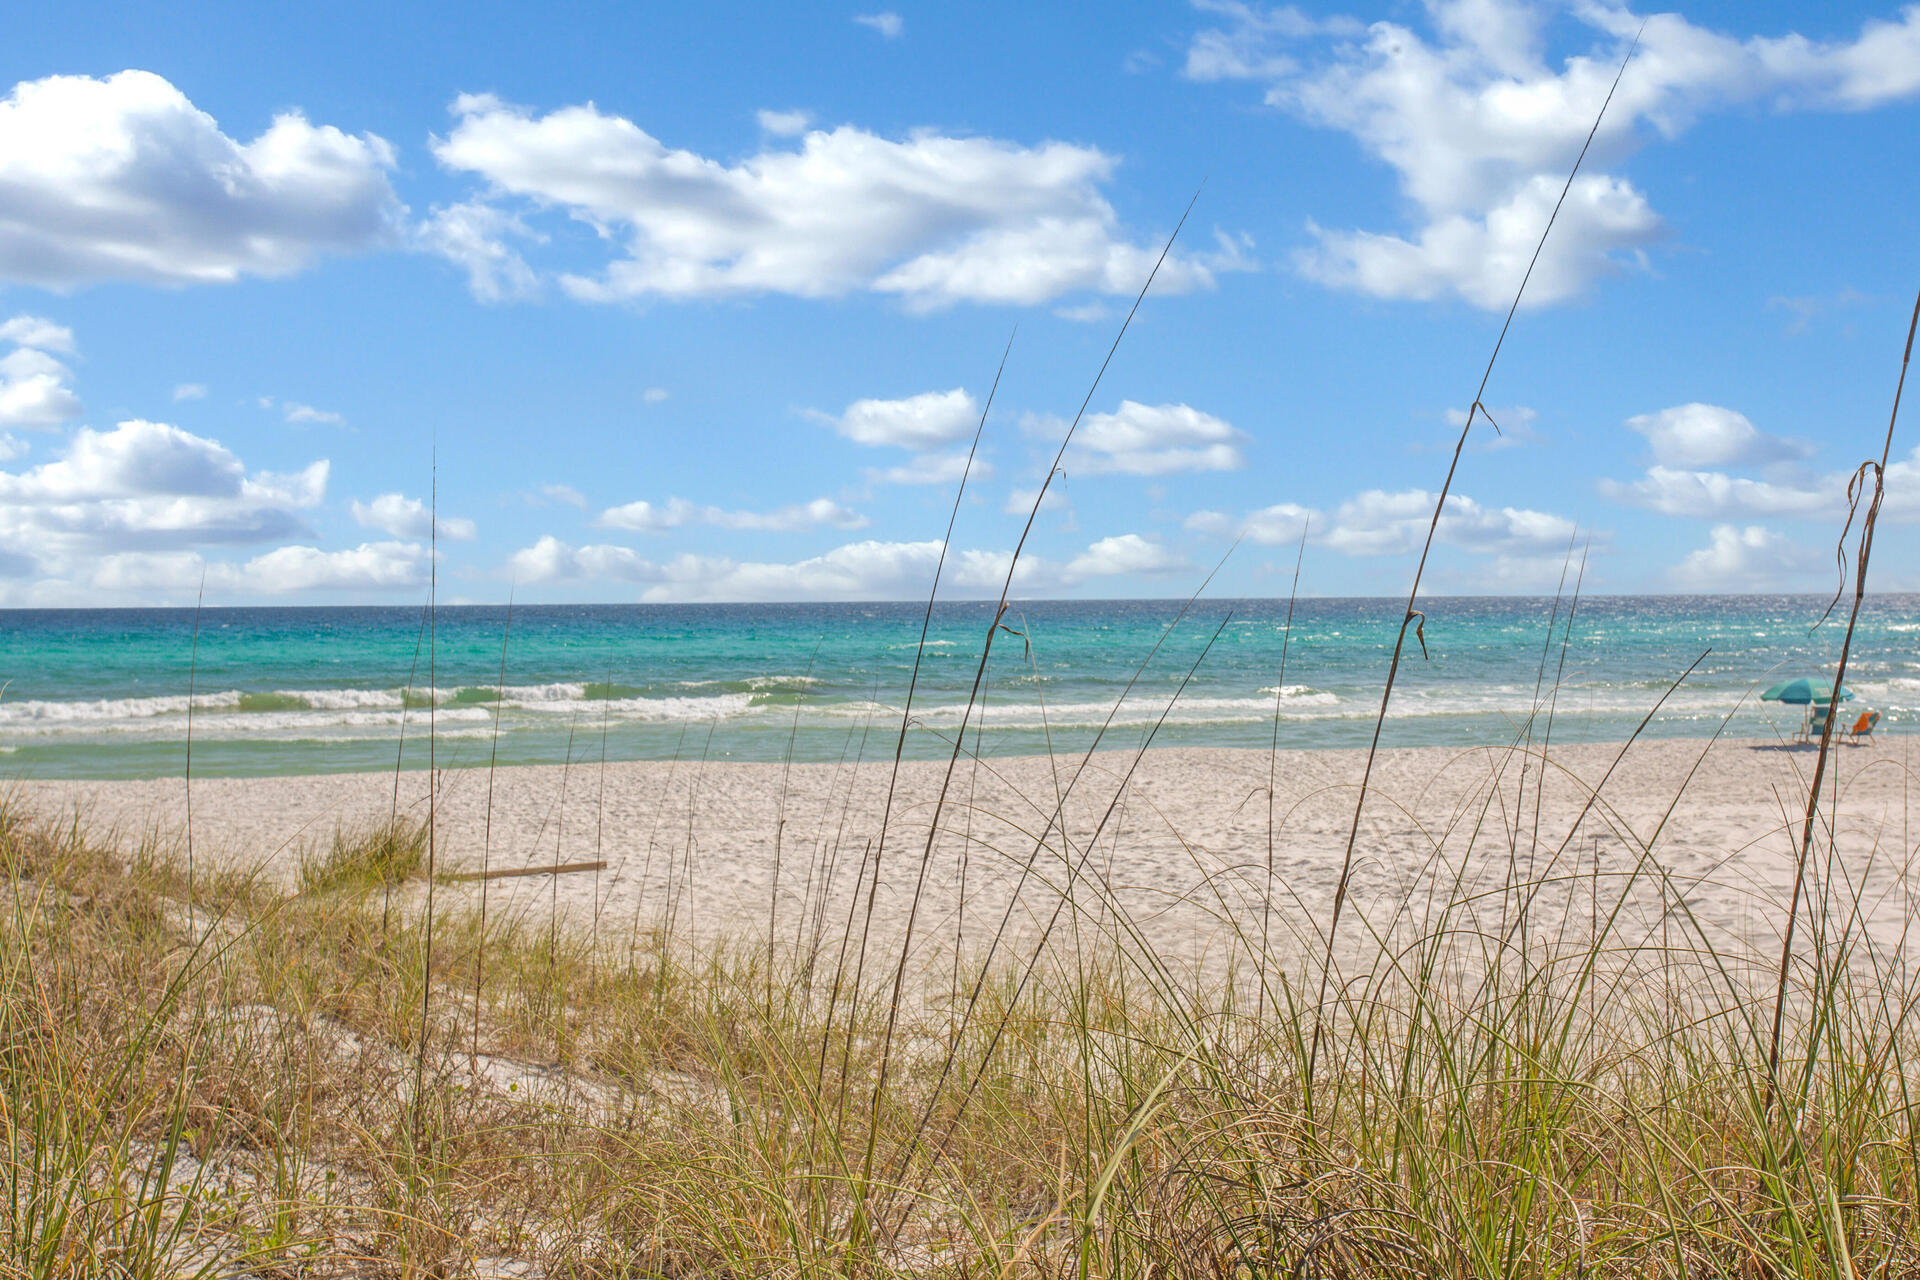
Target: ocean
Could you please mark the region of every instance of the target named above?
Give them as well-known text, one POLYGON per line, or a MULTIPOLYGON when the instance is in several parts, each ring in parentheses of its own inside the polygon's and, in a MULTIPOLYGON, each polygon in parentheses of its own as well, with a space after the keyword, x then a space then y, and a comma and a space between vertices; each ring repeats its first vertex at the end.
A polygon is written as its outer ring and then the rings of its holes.
MULTIPOLYGON (((505 607, 376 607, 203 609, 189 610, 0 610, 0 778, 123 778, 181 774, 190 755, 195 776, 284 774, 423 767, 637 759, 830 761, 891 755, 916 651, 923 603, 528 606, 505 607)), ((1402 601, 1316 598, 1298 601, 1288 639, 1286 600, 1199 600, 1154 652, 1181 601, 1033 601, 1013 606, 995 637, 967 745, 988 755, 1084 750, 1104 728, 1103 747, 1135 748, 1164 716, 1155 745, 1268 746, 1312 748, 1364 747, 1372 732, 1402 601)), ((1706 655, 1645 730, 1656 737, 1791 734, 1800 710, 1757 702, 1757 692, 1780 677, 1831 672, 1844 629, 1845 607, 1815 630, 1826 600, 1803 596, 1585 597, 1568 625, 1566 602, 1528 597, 1427 599, 1424 655, 1410 632, 1384 744, 1469 746, 1508 743, 1528 724, 1559 741, 1624 740, 1687 667, 1706 655)), ((973 685, 992 605, 954 602, 938 607, 922 660, 906 753, 921 758, 949 753, 973 685)), ((1899 734, 1920 716, 1920 595, 1870 597, 1855 639, 1849 686, 1899 734)))

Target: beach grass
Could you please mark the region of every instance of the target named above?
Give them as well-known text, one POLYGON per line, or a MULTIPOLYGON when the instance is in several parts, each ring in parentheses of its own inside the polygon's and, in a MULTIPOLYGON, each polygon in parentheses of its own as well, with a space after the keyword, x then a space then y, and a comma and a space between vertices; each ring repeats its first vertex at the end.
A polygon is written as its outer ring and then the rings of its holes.
POLYGON ((1855 925, 1863 906, 1836 878, 1809 886, 1817 935, 1794 959, 1780 1066, 1767 1066, 1772 959, 1698 927, 1647 851, 1602 865, 1539 847, 1532 876, 1427 902, 1339 962, 1328 1006, 1314 1007, 1315 951, 1298 919, 1269 956, 1250 920, 1211 968, 1178 967, 1159 954, 1069 840, 1043 853, 1036 892, 1065 908, 1054 946, 1011 937, 984 970, 979 949, 916 965, 897 1016, 884 964, 856 991, 832 947, 742 935, 701 945, 643 928, 613 937, 520 914, 442 905, 429 945, 423 885, 412 880, 386 905, 378 893, 392 832, 336 841, 342 872, 287 881, 203 870, 191 900, 183 865, 164 843, 111 849, 72 816, 57 824, 10 807, 0 820, 1 1231, 11 1274, 49 1276, 538 1274, 560 1276, 1894 1276, 1920 1274, 1920 1137, 1913 1124, 1915 975, 1904 954, 1855 925), (1513 933, 1524 900, 1537 929, 1522 949, 1513 933), (1314 1029, 1325 1039, 1308 1089, 1314 1029))
POLYGON ((427 824, 402 818, 368 832, 352 834, 336 830, 327 851, 301 857, 297 882, 302 890, 313 894, 341 890, 368 891, 391 888, 422 872, 427 852, 428 834, 427 824))

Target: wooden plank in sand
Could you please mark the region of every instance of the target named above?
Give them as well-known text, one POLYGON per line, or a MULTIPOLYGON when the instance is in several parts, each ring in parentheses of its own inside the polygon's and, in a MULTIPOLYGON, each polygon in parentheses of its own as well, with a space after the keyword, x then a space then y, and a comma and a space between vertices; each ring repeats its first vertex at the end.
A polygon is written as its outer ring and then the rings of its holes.
POLYGON ((443 878, 450 881, 473 881, 603 870, 609 865, 605 860, 487 870, 483 872, 447 873, 443 878))

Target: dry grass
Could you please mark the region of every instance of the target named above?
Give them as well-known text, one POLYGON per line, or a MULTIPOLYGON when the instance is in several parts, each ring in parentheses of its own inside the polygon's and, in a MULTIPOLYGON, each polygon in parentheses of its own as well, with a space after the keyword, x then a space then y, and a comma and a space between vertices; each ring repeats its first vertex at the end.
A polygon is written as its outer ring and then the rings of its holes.
POLYGON ((337 830, 326 853, 303 856, 298 871, 298 886, 306 892, 354 891, 365 892, 396 887, 423 871, 428 841, 428 829, 426 823, 399 819, 374 832, 353 837, 337 830))
MULTIPOLYGON (((635 936, 594 951, 584 936, 443 913, 427 956, 421 892, 339 892, 344 874, 303 874, 301 886, 203 875, 190 911, 184 874, 152 844, 130 859, 103 853, 77 821, 49 827, 10 811, 0 823, 0 1242, 6 1275, 1068 1276, 1903 1276, 1920 1274, 1911 970, 1849 930, 1847 902, 1814 893, 1824 925, 1796 965, 1780 1105, 1765 1105, 1769 962, 1715 952, 1665 895, 1655 863, 1593 883, 1601 929, 1543 929, 1524 957, 1485 923, 1530 893, 1536 909, 1573 879, 1564 865, 1503 890, 1513 904, 1444 900, 1332 984, 1339 997, 1323 1012, 1302 1001, 1319 974, 1263 960, 1251 925, 1237 972, 1195 976, 1165 968, 1091 875, 1070 889, 1062 944, 978 975, 935 963, 916 970, 962 979, 904 1002, 877 1107, 890 980, 826 1013, 827 972, 751 937, 704 953, 635 936), (1649 946, 1640 902, 1650 886, 1677 918, 1664 945, 1649 946), (1315 1025, 1328 1033, 1310 1110, 1302 1081, 1315 1025), (483 941, 486 960, 476 1028, 471 976, 483 941), (959 1008, 977 986, 980 1005, 955 1039, 959 1008)), ((328 867, 391 867, 391 832, 336 843, 328 867)))

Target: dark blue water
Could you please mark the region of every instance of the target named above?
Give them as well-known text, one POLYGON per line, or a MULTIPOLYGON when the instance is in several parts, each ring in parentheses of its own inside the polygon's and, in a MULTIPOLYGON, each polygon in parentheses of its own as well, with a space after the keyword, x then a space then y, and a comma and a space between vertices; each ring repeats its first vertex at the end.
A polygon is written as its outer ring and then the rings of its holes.
MULTIPOLYGON (((542 606, 515 609, 502 672, 503 607, 442 607, 428 629, 418 608, 205 609, 196 626, 193 610, 0 611, 0 773, 15 777, 124 777, 179 773, 186 763, 190 674, 193 770, 210 776, 426 766, 430 739, 436 764, 521 763, 644 758, 836 760, 870 732, 869 756, 897 734, 925 606, 907 604, 542 606)), ((1015 607, 996 636, 975 720, 990 755, 1084 748, 1119 703, 1105 745, 1132 747, 1165 712, 1155 743, 1265 747, 1275 734, 1283 747, 1353 747, 1368 741, 1396 633, 1401 602, 1375 599, 1301 600, 1287 641, 1285 600, 1200 601, 1147 659, 1182 607, 1178 601, 1034 602, 1015 607)), ((1685 668, 1711 650, 1648 728, 1654 736, 1704 736, 1733 714, 1729 732, 1750 737, 1792 730, 1798 711, 1739 699, 1783 676, 1832 672, 1845 615, 1812 630, 1826 602, 1807 597, 1660 597, 1589 597, 1549 635, 1552 599, 1452 598, 1426 601, 1426 657, 1410 634, 1385 742, 1469 746, 1509 740, 1536 707, 1536 685, 1558 686, 1553 733, 1559 741, 1624 739, 1685 668)), ((975 678, 992 606, 960 602, 939 607, 922 661, 907 751, 922 757, 949 751, 975 678)), ((1872 598, 1855 637, 1850 686, 1898 732, 1920 709, 1920 595, 1872 598)))

